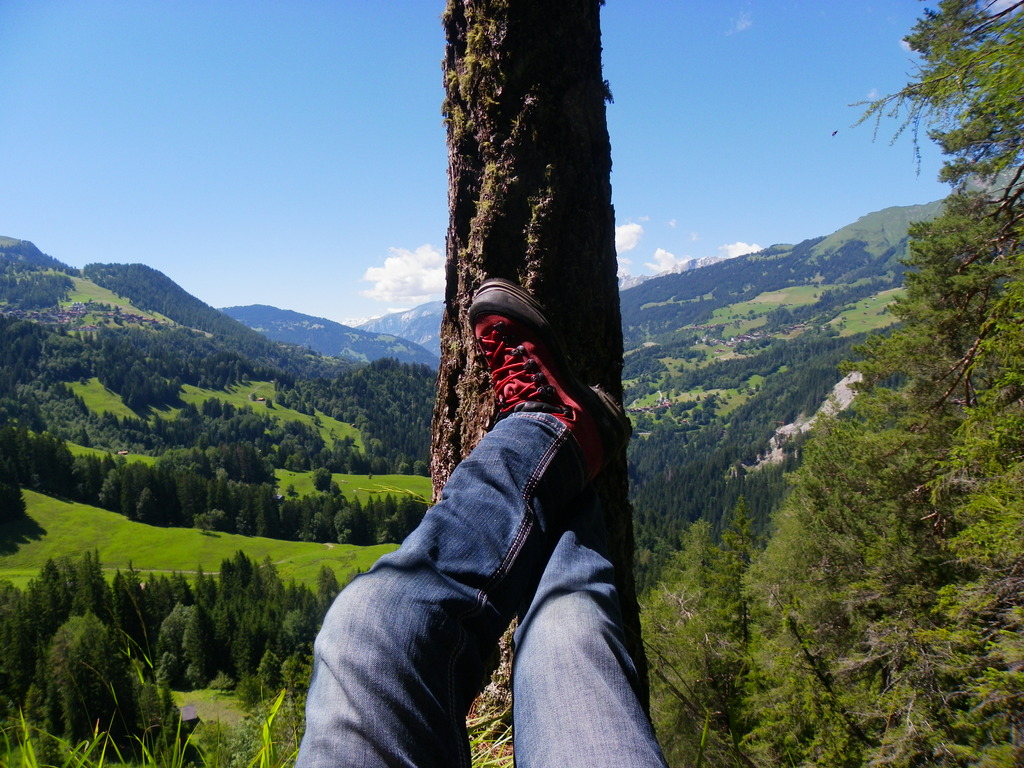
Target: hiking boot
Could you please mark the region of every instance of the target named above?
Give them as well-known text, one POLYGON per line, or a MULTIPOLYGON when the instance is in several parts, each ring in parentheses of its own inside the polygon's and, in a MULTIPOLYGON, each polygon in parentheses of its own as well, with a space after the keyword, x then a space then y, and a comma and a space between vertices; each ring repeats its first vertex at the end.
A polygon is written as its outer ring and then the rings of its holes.
POLYGON ((481 351, 487 363, 497 398, 498 420, 513 413, 526 411, 550 413, 567 425, 582 453, 589 479, 593 479, 610 459, 627 441, 631 431, 631 424, 614 398, 600 388, 586 386, 572 373, 558 337, 548 321, 540 304, 516 284, 502 279, 491 279, 484 282, 477 292, 469 311, 469 319, 481 351))

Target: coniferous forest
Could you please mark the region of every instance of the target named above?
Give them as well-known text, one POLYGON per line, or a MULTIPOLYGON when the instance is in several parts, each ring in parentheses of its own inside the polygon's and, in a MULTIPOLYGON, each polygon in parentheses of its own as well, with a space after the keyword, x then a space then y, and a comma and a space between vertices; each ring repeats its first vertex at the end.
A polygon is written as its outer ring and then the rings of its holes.
MULTIPOLYGON (((12 301, 0 319, 0 555, 47 534, 28 514, 24 491, 115 513, 152 528, 194 528, 212 537, 224 534, 361 546, 400 542, 422 517, 427 501, 409 494, 375 494, 363 499, 332 481, 335 475, 426 474, 433 370, 386 359, 360 365, 277 345, 158 281, 168 319, 156 322, 140 284, 153 270, 133 268, 121 289, 147 310, 86 307, 78 311, 113 320, 81 330, 35 319, 70 290, 63 272, 10 258, 2 263, 12 301), (311 489, 301 493, 278 481, 275 471, 311 477, 311 489), (96 397, 106 398, 115 408, 97 407, 96 397), (272 397, 237 394, 258 389, 272 397)), ((0 714, 7 757, 27 759, 29 748, 41 764, 63 764, 83 740, 110 749, 125 760, 247 765, 259 748, 259 719, 234 726, 193 728, 171 695, 173 691, 209 690, 232 700, 236 708, 259 715, 286 689, 275 710, 278 736, 294 746, 302 720, 303 691, 308 683, 311 644, 325 610, 340 587, 334 569, 323 566, 314 584, 281 579, 271 561, 255 562, 243 552, 195 571, 159 573, 105 567, 94 552, 55 555, 22 589, 0 579, 0 714)))
MULTIPOLYGON (((939 204, 889 211, 878 229, 904 233, 893 239, 820 237, 643 284, 623 292, 624 389, 634 426, 629 465, 652 718, 670 766, 1009 767, 1024 765, 1024 257, 1024 2, 940 1, 906 38, 922 62, 904 89, 869 105, 864 121, 889 119, 942 149, 951 195, 939 204), (821 408, 847 373, 856 396, 842 407, 821 408), (787 299, 760 311, 758 298, 784 292, 787 299), (868 316, 883 319, 872 327, 847 327, 868 316)), ((142 265, 93 265, 75 271, 24 242, 1 238, 0 257, 0 557, 46 536, 30 509, 41 497, 146 526, 337 546, 399 543, 425 513, 424 500, 400 493, 361 498, 334 479, 336 475, 427 475, 434 370, 384 359, 366 363, 323 356, 267 339, 186 294, 168 278, 142 265)), ((302 583, 280 576, 276 563, 239 553, 207 568, 169 572, 107 566, 88 549, 55 556, 18 584, 0 579, 0 763, 7 765, 290 765, 301 730, 312 642, 327 606, 343 585, 329 567, 302 583), (245 718, 199 723, 174 699, 184 690, 230 700, 245 718)))
POLYGON ((1020 2, 994 7, 951 0, 923 17, 907 40, 926 63, 906 89, 873 105, 869 116, 893 112, 913 127, 924 124, 948 157, 942 176, 955 187, 938 218, 912 226, 905 295, 893 309, 902 324, 890 336, 872 338, 857 350, 864 383, 851 412, 817 426, 766 535, 757 533, 747 501, 738 498, 718 537, 706 521, 693 524, 645 602, 658 730, 673 765, 970 766, 1020 766, 1024 760, 1024 507, 1022 503, 1022 265, 1022 115, 1024 22, 1020 2))

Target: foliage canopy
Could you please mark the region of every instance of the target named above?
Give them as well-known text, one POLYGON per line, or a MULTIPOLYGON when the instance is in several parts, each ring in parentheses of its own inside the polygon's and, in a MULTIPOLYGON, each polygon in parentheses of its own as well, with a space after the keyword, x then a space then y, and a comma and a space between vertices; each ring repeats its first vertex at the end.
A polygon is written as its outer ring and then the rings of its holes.
POLYGON ((913 227, 905 296, 893 309, 903 323, 890 337, 872 339, 864 348, 865 387, 852 415, 825 423, 810 442, 767 547, 742 574, 742 594, 749 609, 749 643, 736 647, 736 620, 715 624, 736 611, 735 591, 713 576, 736 548, 734 531, 716 545, 691 531, 681 558, 699 557, 711 574, 696 578, 691 558, 650 599, 652 641, 690 634, 691 643, 670 643, 655 668, 656 679, 673 681, 657 689, 655 712, 670 754, 692 757, 710 746, 721 765, 919 766, 1015 766, 1024 761, 1024 506, 1020 492, 1024 478, 1024 255, 1021 251, 1024 156, 1024 3, 945 0, 924 15, 906 40, 922 57, 918 74, 904 89, 871 105, 865 117, 902 116, 902 129, 924 127, 948 157, 941 176, 956 186, 941 216, 913 227), (679 728, 680 691, 708 691, 704 719, 713 730, 710 740, 700 729, 700 712, 688 728, 679 728), (716 643, 698 642, 713 630, 716 643))

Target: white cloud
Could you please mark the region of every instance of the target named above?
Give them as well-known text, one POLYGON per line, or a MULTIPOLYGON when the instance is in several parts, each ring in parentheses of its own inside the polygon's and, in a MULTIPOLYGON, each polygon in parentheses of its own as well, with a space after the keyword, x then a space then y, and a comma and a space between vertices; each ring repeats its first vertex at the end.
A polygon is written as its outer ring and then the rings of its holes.
POLYGON ((631 276, 631 267, 633 263, 632 260, 621 256, 617 260, 618 269, 617 270, 617 276, 620 278, 631 276))
POLYGON ((646 262, 645 266, 657 273, 672 271, 692 260, 688 256, 678 257, 666 250, 659 248, 654 253, 653 262, 646 262))
POLYGON ((398 248, 389 248, 389 254, 382 267, 367 268, 362 280, 375 284, 373 288, 360 292, 364 296, 378 301, 416 305, 437 299, 445 288, 444 255, 432 246, 423 244, 414 251, 398 248))
POLYGON ((754 243, 735 242, 730 244, 719 246, 718 250, 724 258, 733 258, 762 250, 764 248, 758 244, 754 243))
POLYGON ((615 246, 617 253, 627 252, 636 248, 644 233, 644 228, 638 223, 632 222, 616 227, 615 232, 615 246))
POLYGON ((677 219, 673 218, 674 219, 670 219, 667 223, 668 227, 672 228, 672 229, 676 228, 676 227, 678 223, 677 219))
POLYGON ((730 34, 742 32, 750 28, 753 24, 750 12, 742 11, 732 27, 727 34, 730 34))

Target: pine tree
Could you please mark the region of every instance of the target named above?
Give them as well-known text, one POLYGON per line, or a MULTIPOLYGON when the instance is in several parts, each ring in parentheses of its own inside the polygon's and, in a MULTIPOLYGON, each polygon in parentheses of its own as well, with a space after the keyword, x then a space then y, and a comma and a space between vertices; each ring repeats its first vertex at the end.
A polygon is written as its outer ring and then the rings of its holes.
POLYGON ((885 765, 1013 766, 1024 757, 1021 735, 1022 589, 1020 425, 1024 390, 1020 377, 1022 269, 1021 255, 1024 112, 1019 98, 1024 86, 1024 4, 945 0, 918 23, 907 42, 923 56, 919 75, 902 91, 875 104, 868 114, 906 114, 908 125, 925 125, 949 157, 942 176, 958 186, 939 218, 913 227, 905 296, 894 310, 904 324, 887 339, 876 339, 864 349, 868 390, 859 397, 851 418, 818 425, 768 548, 748 578, 757 599, 757 684, 749 703, 759 718, 746 743, 764 763, 840 766, 885 765))
POLYGON ((160 626, 156 649, 157 678, 173 687, 183 685, 186 665, 184 650, 184 641, 185 629, 196 609, 192 606, 186 606, 179 602, 163 620, 160 626))
POLYGON ((741 498, 729 516, 719 544, 713 543, 710 523, 697 520, 684 535, 682 549, 671 561, 659 586, 646 596, 644 618, 652 671, 653 712, 658 734, 670 764, 691 765, 703 757, 712 765, 747 766, 750 760, 742 743, 755 713, 748 713, 747 690, 753 673, 751 653, 752 635, 751 605, 744 579, 758 550, 751 532, 752 519, 745 500, 741 498))
POLYGON ((136 720, 135 703, 132 693, 125 656, 120 653, 109 629, 92 612, 70 618, 54 635, 47 657, 48 676, 46 680, 47 695, 60 713, 58 732, 73 740, 89 738, 97 726, 122 740, 136 720))
POLYGON ((26 505, 20 488, 18 485, 5 482, 0 482, 0 524, 7 523, 24 517, 26 513, 26 505))

